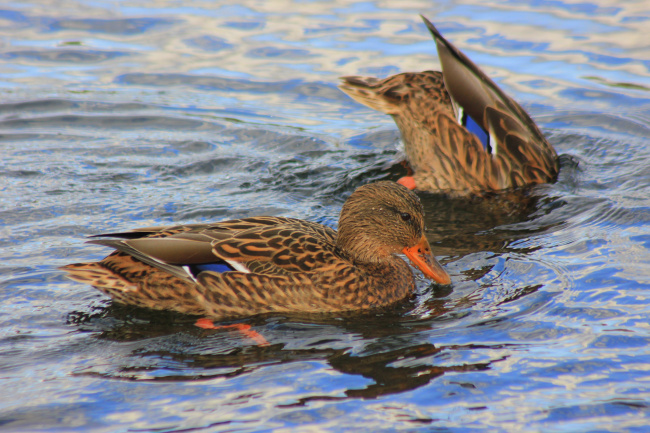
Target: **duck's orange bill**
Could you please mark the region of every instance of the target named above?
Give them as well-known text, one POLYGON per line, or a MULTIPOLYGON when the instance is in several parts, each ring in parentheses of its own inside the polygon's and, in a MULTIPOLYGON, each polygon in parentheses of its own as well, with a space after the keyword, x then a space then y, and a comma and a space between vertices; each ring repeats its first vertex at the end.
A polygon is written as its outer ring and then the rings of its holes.
POLYGON ((428 241, 424 235, 416 246, 404 248, 402 251, 410 260, 414 266, 421 270, 423 274, 437 283, 447 285, 451 283, 450 277, 447 273, 433 256, 428 241))

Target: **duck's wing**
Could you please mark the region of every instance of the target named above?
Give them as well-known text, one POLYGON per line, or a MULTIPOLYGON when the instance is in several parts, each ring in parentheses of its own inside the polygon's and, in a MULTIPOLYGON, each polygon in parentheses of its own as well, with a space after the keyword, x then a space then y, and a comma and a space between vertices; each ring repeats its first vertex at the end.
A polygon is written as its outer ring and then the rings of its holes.
MULTIPOLYGON (((237 219, 221 221, 213 223, 187 224, 168 226, 157 226, 137 228, 124 232, 117 232, 107 233, 90 236, 91 238, 106 237, 129 239, 148 237, 164 237, 176 234, 185 233, 205 233, 210 232, 214 234, 219 233, 226 237, 242 231, 260 227, 270 227, 285 223, 290 224, 301 223, 305 226, 315 229, 323 226, 316 223, 286 217, 264 216, 237 219)), ((328 233, 336 233, 330 228, 328 233)))
POLYGON ((229 262, 243 263, 251 272, 267 274, 305 273, 325 270, 335 264, 340 264, 344 259, 336 247, 335 242, 336 232, 322 225, 298 220, 294 220, 267 227, 260 227, 239 232, 235 235, 212 243, 212 250, 214 255, 229 262))
POLYGON ((451 96, 458 118, 462 116, 457 114, 463 111, 468 114, 488 132, 499 114, 516 119, 516 123, 510 123, 506 129, 529 135, 531 140, 546 142, 545 138, 534 122, 523 108, 513 99, 508 96, 475 64, 463 53, 443 37, 433 24, 425 16, 421 17, 435 40, 439 57, 442 67, 445 86, 451 96), (497 112, 491 115, 486 114, 489 109, 497 112))
MULTIPOLYGON (((557 154, 527 112, 513 99, 504 93, 486 74, 463 53, 443 37, 433 24, 426 17, 421 17, 435 40, 442 69, 445 86, 451 97, 457 120, 468 129, 472 121, 481 127, 488 136, 489 143, 484 143, 496 156, 503 152, 516 163, 522 156, 521 146, 535 148, 527 151, 529 159, 519 162, 523 166, 531 164, 546 172, 544 182, 554 180, 557 174, 557 154)), ((538 177, 531 172, 532 180, 538 177)))
POLYGON ((107 234, 118 239, 95 239, 89 242, 113 247, 116 251, 99 262, 70 264, 61 268, 74 280, 92 285, 121 303, 157 309, 169 309, 191 314, 207 314, 214 317, 228 317, 276 311, 319 311, 319 303, 313 299, 325 296, 322 292, 327 285, 314 286, 314 279, 322 279, 331 274, 331 280, 339 280, 337 271, 350 265, 336 252, 335 243, 336 231, 318 224, 286 218, 260 217, 209 224, 143 228, 127 232, 107 234))
POLYGON ((185 280, 192 279, 201 271, 225 272, 234 271, 250 273, 282 274, 300 272, 310 272, 337 259, 335 244, 336 233, 330 228, 314 223, 289 218, 269 217, 257 217, 210 224, 144 228, 126 232, 97 235, 104 237, 115 237, 123 239, 96 239, 88 242, 112 247, 141 261, 185 280))

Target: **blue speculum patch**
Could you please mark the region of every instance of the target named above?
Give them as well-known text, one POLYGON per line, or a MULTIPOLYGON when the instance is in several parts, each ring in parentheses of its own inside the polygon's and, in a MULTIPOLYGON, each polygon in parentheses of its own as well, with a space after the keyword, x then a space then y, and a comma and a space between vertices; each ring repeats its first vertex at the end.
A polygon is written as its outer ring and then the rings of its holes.
POLYGON ((472 133, 477 136, 483 145, 484 149, 490 153, 492 153, 492 147, 490 142, 489 135, 472 117, 468 115, 464 112, 461 120, 461 124, 466 127, 466 129, 472 133))
POLYGON ((204 264, 192 265, 190 267, 192 274, 196 275, 201 272, 206 271, 210 271, 220 273, 232 271, 236 271, 233 267, 223 262, 217 263, 208 263, 204 264))

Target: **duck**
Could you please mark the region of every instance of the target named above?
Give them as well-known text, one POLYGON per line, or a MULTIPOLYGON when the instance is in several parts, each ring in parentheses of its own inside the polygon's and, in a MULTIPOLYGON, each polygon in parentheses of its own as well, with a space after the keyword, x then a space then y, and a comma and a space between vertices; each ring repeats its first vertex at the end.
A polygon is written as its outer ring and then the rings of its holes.
POLYGON ((463 53, 443 37, 433 24, 421 15, 436 44, 442 71, 406 72, 380 79, 372 77, 352 76, 342 77, 339 88, 354 100, 371 108, 392 116, 398 127, 404 146, 410 174, 399 179, 399 183, 409 188, 459 197, 468 196, 486 196, 496 192, 524 188, 530 185, 555 182, 559 171, 559 160, 556 152, 527 112, 501 89, 474 63, 463 53))
POLYGON ((335 313, 384 307, 409 297, 415 290, 415 276, 402 254, 429 279, 439 284, 450 285, 450 276, 434 257, 425 234, 423 207, 417 195, 402 185, 387 180, 359 186, 342 205, 337 231, 319 223, 279 216, 260 216, 210 223, 139 228, 124 232, 95 235, 89 242, 113 248, 113 252, 100 261, 71 264, 61 267, 73 280, 91 285, 121 304, 202 316, 207 320, 224 320, 270 313, 335 313))

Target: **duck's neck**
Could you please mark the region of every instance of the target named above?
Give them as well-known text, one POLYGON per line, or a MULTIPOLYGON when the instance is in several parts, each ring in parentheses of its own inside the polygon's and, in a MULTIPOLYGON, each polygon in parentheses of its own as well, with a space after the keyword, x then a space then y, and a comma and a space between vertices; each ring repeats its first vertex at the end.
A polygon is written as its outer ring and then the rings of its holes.
POLYGON ((391 259, 383 263, 376 263, 358 264, 357 267, 363 270, 367 277, 373 279, 373 284, 369 284, 364 295, 368 300, 372 300, 373 306, 382 306, 391 304, 404 299, 412 293, 415 289, 415 278, 411 269, 404 260, 396 256, 391 256, 391 259))
POLYGON ((372 264, 379 264, 391 262, 397 258, 387 248, 377 247, 375 240, 358 233, 348 233, 339 231, 336 242, 336 246, 348 256, 353 261, 357 263, 372 264))

